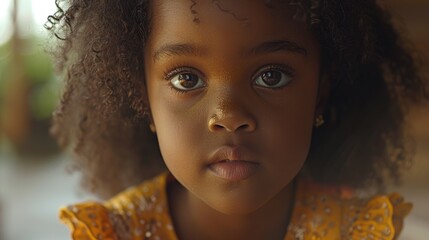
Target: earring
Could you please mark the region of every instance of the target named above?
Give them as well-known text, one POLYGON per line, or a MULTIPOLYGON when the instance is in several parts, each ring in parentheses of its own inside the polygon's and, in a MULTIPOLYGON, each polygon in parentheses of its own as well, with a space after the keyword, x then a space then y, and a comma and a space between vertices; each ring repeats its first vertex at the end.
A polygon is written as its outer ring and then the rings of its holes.
POLYGON ((153 123, 152 122, 152 118, 150 112, 149 107, 145 106, 143 110, 143 117, 146 118, 146 119, 149 124, 149 128, 152 133, 155 133, 156 131, 156 129, 153 123))
POLYGON ((156 129, 154 125, 155 124, 150 123, 152 124, 149 124, 149 127, 152 133, 156 133, 156 129))
POLYGON ((321 114, 316 117, 314 126, 317 128, 323 125, 325 122, 324 118, 322 114, 321 114))

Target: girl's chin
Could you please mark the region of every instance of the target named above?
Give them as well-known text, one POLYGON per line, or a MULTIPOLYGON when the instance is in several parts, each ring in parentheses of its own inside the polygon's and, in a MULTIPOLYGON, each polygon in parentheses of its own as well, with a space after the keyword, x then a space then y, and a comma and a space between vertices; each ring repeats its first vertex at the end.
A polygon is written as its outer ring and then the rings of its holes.
POLYGON ((235 204, 227 203, 213 204, 209 205, 211 203, 207 203, 210 208, 211 208, 215 211, 223 215, 234 217, 235 216, 239 217, 240 216, 247 216, 251 215, 261 208, 261 206, 250 205, 242 204, 235 204))
POLYGON ((246 216, 258 211, 258 209, 262 208, 268 201, 263 199, 257 198, 249 195, 245 196, 227 196, 227 194, 219 197, 200 199, 202 201, 209 207, 214 210, 224 215, 233 216, 246 216))

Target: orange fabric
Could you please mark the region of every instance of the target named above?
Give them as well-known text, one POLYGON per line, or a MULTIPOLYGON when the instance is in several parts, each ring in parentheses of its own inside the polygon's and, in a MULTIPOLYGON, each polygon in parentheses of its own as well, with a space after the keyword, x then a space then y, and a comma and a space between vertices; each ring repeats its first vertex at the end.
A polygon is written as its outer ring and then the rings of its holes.
MULTIPOLYGON (((398 236, 402 228, 404 218, 410 211, 413 206, 409 203, 405 203, 400 195, 395 193, 388 196, 376 196, 366 200, 351 197, 350 189, 324 187, 304 181, 300 181, 297 187, 293 212, 291 222, 284 240, 301 240, 370 239, 391 240, 398 236)), ((128 189, 105 203, 89 202, 68 206, 60 210, 60 219, 70 227, 72 239, 85 240, 96 240, 100 239, 117 240, 129 239, 133 240, 142 239, 177 240, 169 213, 166 192, 168 173, 164 173, 150 181, 145 182, 138 186, 128 189)))

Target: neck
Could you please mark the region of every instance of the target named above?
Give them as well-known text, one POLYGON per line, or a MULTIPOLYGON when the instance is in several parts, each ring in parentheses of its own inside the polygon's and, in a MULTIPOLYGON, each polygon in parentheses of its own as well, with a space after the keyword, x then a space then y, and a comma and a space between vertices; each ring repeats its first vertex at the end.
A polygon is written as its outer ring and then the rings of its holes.
POLYGON ((287 186, 274 198, 256 211, 247 215, 233 216, 223 214, 213 209, 197 198, 178 183, 174 182, 171 186, 170 197, 175 201, 169 201, 171 206, 171 213, 177 234, 179 239, 189 240, 200 239, 208 239, 213 240, 220 239, 224 240, 231 239, 237 239, 237 235, 242 239, 256 240, 259 239, 275 239, 282 240, 286 233, 292 211, 294 184, 292 183, 287 186))

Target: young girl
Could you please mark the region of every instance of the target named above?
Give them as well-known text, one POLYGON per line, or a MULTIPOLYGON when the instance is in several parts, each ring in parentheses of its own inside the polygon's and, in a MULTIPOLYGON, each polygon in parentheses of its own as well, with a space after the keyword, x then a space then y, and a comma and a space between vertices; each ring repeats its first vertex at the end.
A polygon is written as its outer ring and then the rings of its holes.
POLYGON ((288 239, 395 239, 401 231, 403 220, 412 207, 397 194, 368 196, 369 190, 381 190, 386 176, 396 180, 412 158, 411 149, 406 144, 403 126, 406 110, 426 97, 426 86, 411 55, 407 52, 387 13, 373 0, 238 0, 234 1, 206 0, 143 0, 65 1, 57 0, 58 12, 49 18, 48 27, 60 41, 56 53, 58 67, 64 72, 66 86, 60 106, 54 116, 53 132, 63 145, 72 147, 76 157, 76 167, 83 173, 85 186, 91 191, 108 200, 104 202, 86 202, 61 209, 60 218, 72 229, 72 239, 288 239))

